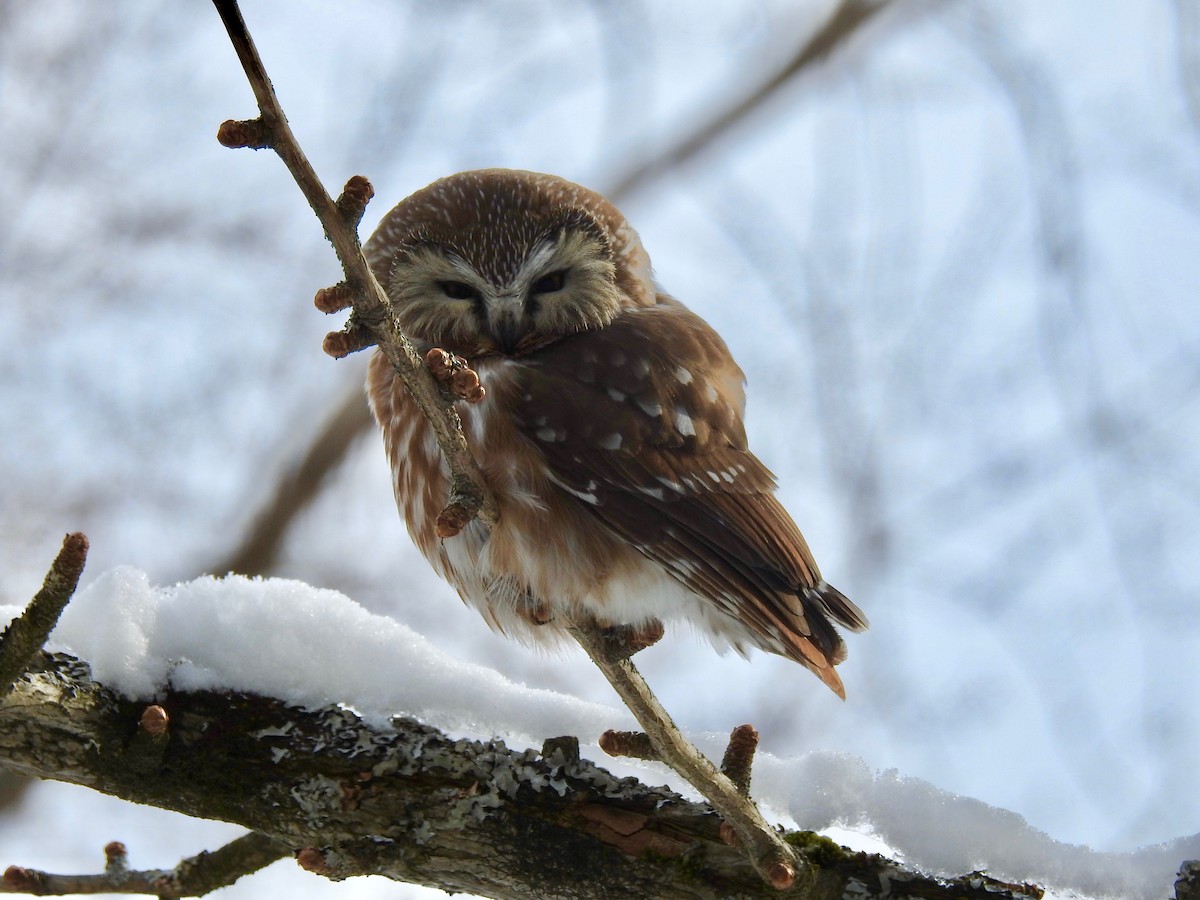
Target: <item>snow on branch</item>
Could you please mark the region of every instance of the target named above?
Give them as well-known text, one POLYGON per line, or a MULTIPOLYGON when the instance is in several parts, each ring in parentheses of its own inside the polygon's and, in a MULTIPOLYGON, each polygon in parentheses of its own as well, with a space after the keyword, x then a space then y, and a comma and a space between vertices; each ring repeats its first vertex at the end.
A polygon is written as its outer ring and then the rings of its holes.
MULTIPOLYGON (((156 588, 141 571, 124 568, 102 575, 72 599, 51 639, 55 654, 40 654, 0 705, 0 762, 17 771, 86 785, 134 801, 241 824, 287 850, 307 870, 338 879, 366 871, 495 897, 546 887, 540 866, 556 867, 562 880, 544 896, 568 894, 567 875, 613 866, 636 881, 629 896, 714 896, 746 874, 745 897, 776 894, 752 873, 744 855, 725 844, 720 820, 710 807, 643 784, 664 775, 662 768, 621 764, 640 778, 618 777, 578 759, 578 739, 541 740, 544 735, 594 734, 602 723, 628 724, 628 713, 510 682, 495 671, 456 660, 398 622, 371 614, 339 593, 284 579, 208 578, 156 588), (460 855, 472 846, 481 866, 494 851, 507 867, 529 859, 527 870, 465 875, 436 854, 460 855), (448 804, 475 812, 455 818, 429 818, 448 804), (536 856, 546 842, 565 849, 553 858, 536 856), (396 809, 430 810, 424 821, 396 809)), ((818 873, 809 893, 794 889, 788 896, 824 896, 833 871, 871 896, 886 879, 894 885, 921 871, 949 872, 988 867, 993 877, 970 876, 988 896, 1035 896, 1036 889, 997 886, 1037 876, 1089 896, 1160 897, 1179 860, 1200 855, 1200 839, 1188 839, 1130 854, 1106 854, 1054 842, 1016 815, 891 772, 876 773, 854 756, 815 753, 789 760, 759 753, 753 777, 761 799, 808 828, 833 826, 838 839, 867 846, 854 828, 903 853, 904 868, 867 854, 853 854, 812 833, 794 832, 784 838, 818 873)), ((0 861, 17 867, 7 888, 75 884, 0 861)), ((725 772, 742 783, 750 735, 743 732, 725 772)), ((942 896, 939 878, 905 882, 913 896, 942 896)), ((171 884, 192 886, 181 863, 171 884)), ((111 886, 111 872, 82 878, 111 886)), ((163 873, 130 873, 148 884, 163 873)), ((722 741, 702 741, 711 754, 722 741)))
MULTIPOLYGON (((774 896, 741 853, 721 841, 720 820, 707 805, 606 772, 573 752, 571 741, 549 741, 542 752, 510 750, 502 741, 457 739, 411 718, 397 717, 385 726, 373 726, 342 705, 306 710, 269 697, 235 692, 168 690, 158 700, 171 722, 167 744, 153 765, 135 748, 146 703, 125 698, 92 679, 88 666, 65 654, 41 653, 0 708, 0 760, 18 772, 82 784, 132 801, 242 824, 254 834, 218 852, 226 862, 208 883, 191 876, 200 856, 166 872, 128 872, 112 864, 103 876, 58 876, 10 866, 0 891, 51 894, 98 890, 194 897, 264 865, 290 849, 304 869, 337 880, 365 874, 496 897, 628 897, 697 898, 774 896)), ((910 872, 881 857, 850 852, 812 833, 796 832, 784 837, 820 868, 812 887, 795 897, 884 896, 900 881, 914 897, 1040 897, 1036 887, 1005 884, 977 873, 947 882, 910 872)))

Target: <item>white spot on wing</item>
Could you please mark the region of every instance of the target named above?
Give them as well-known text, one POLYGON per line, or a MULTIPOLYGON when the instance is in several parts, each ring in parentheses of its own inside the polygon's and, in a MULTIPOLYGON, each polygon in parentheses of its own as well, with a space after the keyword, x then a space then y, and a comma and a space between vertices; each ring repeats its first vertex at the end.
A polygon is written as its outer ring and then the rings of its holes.
POLYGON ((638 406, 648 415, 656 418, 662 415, 662 408, 661 404, 654 400, 638 397, 637 402, 638 406))
POLYGON ((608 394, 614 401, 621 402, 625 400, 627 396, 625 393, 616 389, 610 388, 606 390, 608 394))
POLYGON ((682 407, 676 406, 674 411, 675 419, 675 426, 678 432, 684 436, 695 436, 696 434, 694 423, 691 418, 682 407))
POLYGON ((623 443, 623 436, 619 433, 615 432, 598 441, 598 445, 601 449, 610 450, 619 450, 623 443))
POLYGON ((692 373, 687 368, 680 366, 675 369, 676 377, 680 384, 687 385, 691 383, 693 379, 692 373))

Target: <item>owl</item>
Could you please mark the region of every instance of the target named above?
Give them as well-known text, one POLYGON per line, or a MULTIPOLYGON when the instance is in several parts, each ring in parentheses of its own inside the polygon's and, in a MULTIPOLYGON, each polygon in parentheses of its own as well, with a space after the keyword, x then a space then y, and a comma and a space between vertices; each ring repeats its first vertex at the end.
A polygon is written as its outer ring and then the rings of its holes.
POLYGON ((455 174, 417 191, 390 211, 363 249, 401 327, 423 353, 436 347, 467 359, 487 390, 481 403, 459 403, 465 435, 500 510, 493 530, 476 520, 455 537, 439 539, 435 522, 446 501, 450 476, 430 427, 382 353, 370 360, 366 391, 391 465, 396 500, 414 543, 435 569, 497 631, 531 642, 560 640, 574 620, 652 630, 666 619, 687 621, 720 648, 759 649, 797 661, 844 698, 843 685, 834 668, 847 654, 835 624, 857 631, 867 627, 863 612, 823 579, 801 532, 775 496, 775 478, 748 448, 743 422, 744 376, 722 339, 704 320, 657 287, 641 239, 619 211, 599 194, 553 175, 491 168, 455 174))

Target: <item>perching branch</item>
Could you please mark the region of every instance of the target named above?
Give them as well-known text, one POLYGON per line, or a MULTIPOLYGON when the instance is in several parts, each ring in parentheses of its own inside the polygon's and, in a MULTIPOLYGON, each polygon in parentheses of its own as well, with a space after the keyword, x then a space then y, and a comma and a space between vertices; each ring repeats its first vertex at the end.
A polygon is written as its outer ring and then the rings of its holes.
POLYGON ((347 277, 343 284, 321 291, 315 300, 326 313, 353 306, 350 322, 344 331, 327 336, 325 350, 338 357, 376 343, 390 361, 432 427, 452 474, 453 486, 450 502, 489 523, 496 521, 497 507, 483 483, 462 431, 461 421, 451 402, 444 398, 420 357, 391 315, 383 289, 373 276, 362 253, 357 227, 373 190, 362 176, 352 177, 336 202, 327 193, 292 133, 235 0, 213 0, 259 104, 259 119, 223 122, 217 138, 228 147, 271 148, 279 155, 321 222, 347 277))
MULTIPOLYGON (((612 652, 602 629, 593 622, 574 626, 571 632, 610 683, 644 729, 656 757, 682 776, 708 800, 731 828, 756 868, 769 883, 779 889, 812 884, 816 874, 804 860, 798 860, 776 831, 766 822, 748 794, 721 772, 685 738, 630 660, 612 652)), ((744 783, 748 786, 749 776, 747 759, 744 783)))

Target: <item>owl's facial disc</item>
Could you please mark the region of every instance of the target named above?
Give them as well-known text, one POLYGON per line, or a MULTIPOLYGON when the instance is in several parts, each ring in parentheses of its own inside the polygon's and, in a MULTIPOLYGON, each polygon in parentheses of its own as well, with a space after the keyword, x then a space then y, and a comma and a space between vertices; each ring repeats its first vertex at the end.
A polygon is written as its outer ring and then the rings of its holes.
POLYGON ((395 260, 389 291, 403 327, 419 339, 469 357, 489 354, 520 355, 564 335, 605 326, 629 302, 615 283, 615 266, 604 240, 587 228, 562 227, 532 243, 512 275, 489 278, 459 250, 428 244, 416 244, 395 260))

